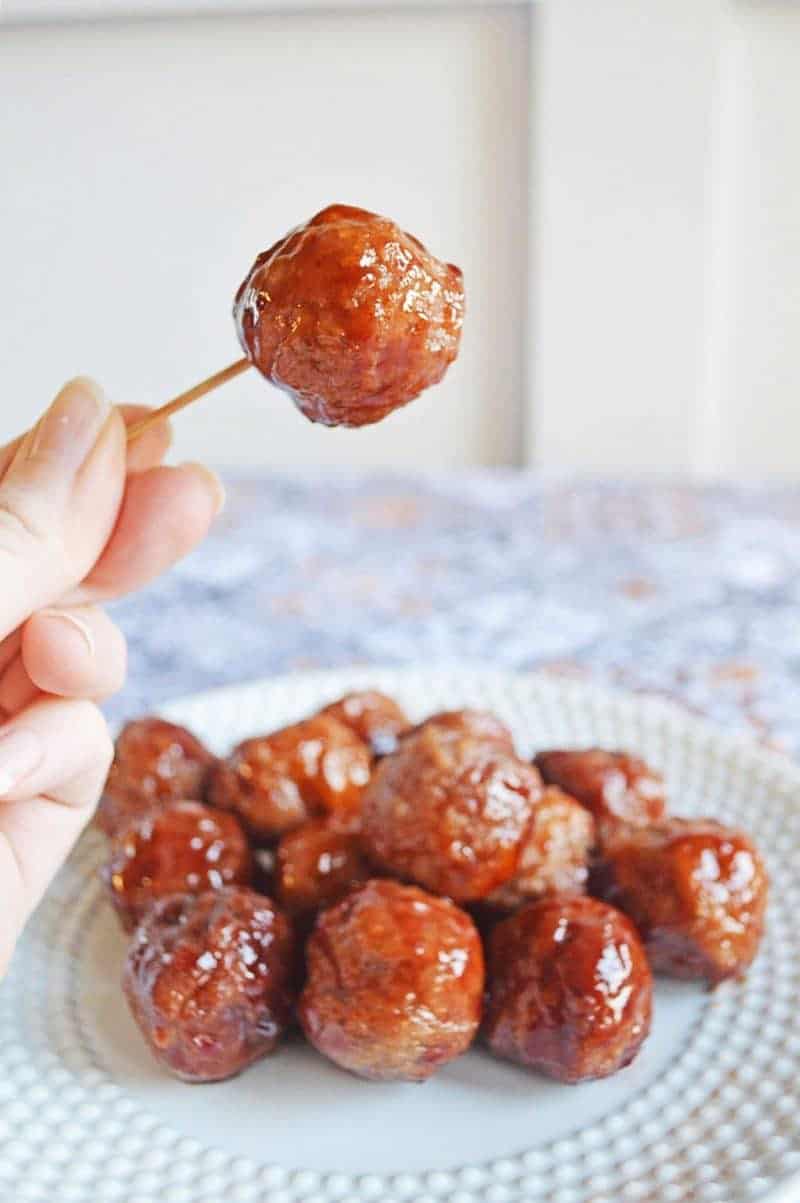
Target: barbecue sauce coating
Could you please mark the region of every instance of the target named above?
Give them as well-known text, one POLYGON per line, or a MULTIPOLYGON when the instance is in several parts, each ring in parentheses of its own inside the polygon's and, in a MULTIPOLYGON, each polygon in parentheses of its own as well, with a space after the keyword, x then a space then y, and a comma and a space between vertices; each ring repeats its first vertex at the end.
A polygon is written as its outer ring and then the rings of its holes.
POLYGON ((506 725, 491 712, 466 708, 456 710, 436 712, 414 728, 414 732, 434 727, 443 731, 448 731, 495 744, 510 754, 515 754, 513 739, 510 731, 506 725))
POLYGON ((314 422, 355 427, 376 422, 440 380, 458 352, 464 311, 464 294, 461 270, 434 258, 420 242, 389 220, 359 208, 338 204, 329 206, 259 255, 235 297, 234 316, 242 349, 269 381, 288 392, 304 415, 314 422))
POLYGON ((642 945, 630 920, 610 906, 586 896, 552 897, 527 905, 492 929, 488 948, 488 987, 484 1033, 494 1053, 568 1084, 611 1075, 632 1061, 649 1032, 652 1007, 652 977, 642 945))
POLYGON ((236 812, 254 842, 268 844, 316 815, 328 813, 346 822, 359 814, 363 790, 369 780, 371 761, 369 749, 351 729, 328 715, 318 715, 265 736, 246 740, 236 748, 229 759, 221 762, 213 773, 209 789, 209 799, 214 806, 236 812))
POLYGON ((176 895, 163 899, 152 909, 132 937, 123 973, 123 985, 133 1016, 153 1054, 164 1067, 187 1082, 211 1082, 231 1077, 273 1050, 290 1022, 293 1004, 294 946, 290 924, 270 900, 245 888, 232 887, 198 896, 176 895))
POLYGON ((393 699, 377 691, 360 691, 348 694, 325 707, 320 713, 334 718, 350 728, 370 749, 374 756, 383 756, 396 750, 399 737, 410 729, 411 725, 405 713, 393 699))
POLYGON ((539 753, 534 761, 546 784, 557 785, 591 811, 598 825, 598 835, 601 842, 607 832, 613 832, 619 822, 645 826, 661 819, 665 812, 665 792, 663 779, 642 760, 623 752, 591 748, 579 750, 552 750, 539 753))
POLYGON ((98 824, 110 838, 148 810, 178 800, 202 800, 215 758, 189 730, 156 717, 146 717, 125 725, 117 740, 114 759, 96 817, 98 824))
POLYGON ((337 901, 346 894, 353 885, 366 881, 372 874, 362 851, 360 839, 356 833, 340 830, 327 819, 318 819, 307 823, 282 837, 277 849, 275 876, 276 895, 282 907, 292 916, 309 915, 337 901))
POLYGON ((397 752, 379 761, 364 796, 362 812, 364 846, 368 857, 390 874, 414 881, 432 891, 462 901, 478 901, 509 880, 516 872, 521 843, 542 788, 538 771, 494 744, 426 723, 418 732, 403 739, 397 752))
POLYGON ((752 842, 744 834, 711 820, 674 819, 647 829, 620 828, 616 836, 604 845, 602 862, 593 876, 593 887, 630 916, 640 930, 653 971, 684 979, 704 979, 711 985, 742 974, 755 957, 762 936, 768 889, 767 872, 752 842))
POLYGON ((220 812, 199 802, 186 801, 172 803, 148 814, 119 832, 112 842, 109 859, 102 873, 114 906, 126 931, 132 929, 158 898, 177 893, 197 894, 236 883, 250 884, 253 870, 251 854, 243 829, 235 816, 220 812))
POLYGON ((370 1079, 422 1081, 469 1048, 480 1022, 484 979, 484 962, 480 939, 471 919, 451 902, 390 880, 372 880, 350 893, 343 901, 321 913, 306 948, 308 977, 300 1001, 300 1019, 308 1039, 324 1055, 351 1072, 370 1079))
POLYGON ((486 902, 511 911, 527 901, 558 893, 584 893, 589 875, 589 859, 595 840, 595 825, 592 815, 574 799, 555 786, 547 786, 535 806, 528 830, 522 841, 517 869, 509 881, 489 895, 486 902))

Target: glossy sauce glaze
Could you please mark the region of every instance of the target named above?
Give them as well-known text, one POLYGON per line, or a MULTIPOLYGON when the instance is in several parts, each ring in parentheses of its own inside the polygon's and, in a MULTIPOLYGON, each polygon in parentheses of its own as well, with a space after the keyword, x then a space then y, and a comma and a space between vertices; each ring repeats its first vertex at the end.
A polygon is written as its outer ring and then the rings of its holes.
POLYGON ((595 824, 592 816, 581 804, 555 786, 544 787, 541 797, 534 807, 532 816, 521 846, 518 864, 513 877, 487 897, 487 902, 501 908, 512 910, 528 901, 557 893, 584 892, 588 881, 590 855, 595 842, 595 824))
POLYGON ((464 311, 464 291, 460 269, 437 260, 415 239, 389 220, 359 208, 332 204, 259 255, 237 293, 233 308, 241 346, 256 367, 273 383, 288 392, 306 418, 328 425, 359 426, 375 422, 440 380, 458 352, 464 311))
POLYGON ((641 932, 653 970, 679 978, 701 978, 713 985, 729 977, 741 975, 754 959, 762 935, 768 890, 767 872, 752 842, 744 834, 711 820, 673 818, 649 829, 620 828, 615 838, 606 843, 601 863, 593 875, 593 887, 631 916, 641 932))
POLYGON ((370 1079, 422 1081, 469 1047, 480 1023, 485 966, 479 936, 469 916, 449 901, 392 881, 373 880, 351 892, 342 902, 321 913, 307 946, 307 981, 300 1000, 300 1019, 307 1037, 321 1053, 349 1071, 370 1079))
POLYGON ((640 825, 647 825, 660 819, 665 811, 665 790, 662 778, 641 759, 624 752, 591 748, 578 750, 552 750, 539 753, 534 761, 545 783, 556 785, 575 798, 592 812, 598 824, 598 835, 602 841, 606 831, 613 831, 618 821, 640 825))
POLYGON ((397 749, 398 737, 410 729, 411 724, 400 706, 390 697, 377 691, 361 691, 348 694, 325 707, 320 713, 333 717, 347 726, 368 746, 374 756, 386 755, 397 749))
POLYGON ((417 733, 404 738, 398 751, 378 762, 363 800, 363 838, 367 856, 388 872, 460 901, 478 901, 509 880, 516 871, 521 843, 542 786, 537 770, 496 745, 427 723, 417 733))
POLYGON ((485 1033, 489 1046, 497 1054, 566 1083, 576 1083, 612 1074, 632 1061, 649 1032, 652 1009, 652 979, 645 952, 633 926, 625 916, 606 904, 590 897, 553 897, 529 904, 492 929, 488 952, 488 984, 485 1033))
POLYGON ((282 907, 292 916, 309 915, 339 900, 356 884, 366 881, 372 874, 362 850, 358 833, 340 830, 327 819, 317 819, 309 822, 282 837, 277 849, 275 876, 275 893, 282 907))
POLYGON ((216 806, 237 813, 254 842, 268 844, 316 815, 328 813, 345 821, 359 814, 363 790, 370 778, 371 757, 369 749, 351 729, 328 715, 318 715, 268 735, 244 741, 213 773, 209 789, 209 800, 216 806))
POLYGON ((97 813, 96 822, 110 837, 149 809, 177 800, 202 800, 215 758, 189 730, 156 717, 146 717, 125 725, 117 740, 114 759, 97 813))
POLYGON ((471 737, 477 740, 495 744, 510 754, 515 754, 513 739, 509 728, 491 712, 466 708, 453 710, 436 712, 427 718, 415 728, 414 732, 431 728, 471 737))
POLYGON ((249 884, 253 870, 251 853, 243 829, 235 816, 220 812, 202 803, 187 801, 170 803, 134 822, 115 836, 103 874, 114 906, 124 926, 129 930, 141 919, 155 900, 173 893, 199 893, 237 883, 249 884))
POLYGON ((290 924, 270 900, 247 889, 233 887, 199 896, 172 896, 160 901, 136 930, 130 942, 122 983, 133 1015, 154 1056, 173 1073, 189 1082, 210 1082, 230 1077, 274 1049, 292 1018, 295 949, 290 924))

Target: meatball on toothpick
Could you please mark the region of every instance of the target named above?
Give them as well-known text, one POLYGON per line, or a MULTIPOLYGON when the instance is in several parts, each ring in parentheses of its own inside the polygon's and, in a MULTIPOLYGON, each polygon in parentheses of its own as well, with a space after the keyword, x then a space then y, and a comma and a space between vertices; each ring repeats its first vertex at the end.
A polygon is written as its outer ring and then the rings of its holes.
POLYGON ((131 440, 153 423, 182 409, 252 365, 273 384, 288 393, 302 413, 312 421, 330 426, 357 427, 375 423, 440 381, 458 353, 464 312, 464 288, 460 269, 433 256, 421 242, 387 218, 353 206, 333 204, 290 232, 258 256, 236 294, 233 313, 244 357, 166 404, 129 428, 131 440))

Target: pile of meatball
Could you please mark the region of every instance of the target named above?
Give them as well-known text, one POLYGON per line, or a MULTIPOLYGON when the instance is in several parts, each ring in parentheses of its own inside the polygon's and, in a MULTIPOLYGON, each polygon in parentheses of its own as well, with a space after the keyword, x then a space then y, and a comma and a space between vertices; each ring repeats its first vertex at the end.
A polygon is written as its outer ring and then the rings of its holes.
POLYGON ((124 992, 143 1037, 160 1063, 187 1082, 229 1078, 272 1051, 297 1024, 321 1055, 366 1079, 423 1081, 481 1039, 495 1055, 569 1084, 604 1077, 632 1062, 651 1028, 653 973, 715 984, 744 972, 756 954, 763 926, 768 876, 749 837, 713 820, 668 816, 663 779, 635 755, 598 749, 540 751, 531 763, 518 755, 507 727, 492 714, 468 709, 439 713, 414 726, 391 698, 373 691, 350 694, 302 721, 239 744, 227 759, 218 760, 186 729, 149 716, 122 730, 98 819, 111 844, 103 876, 119 919, 131 936, 123 974, 124 992))

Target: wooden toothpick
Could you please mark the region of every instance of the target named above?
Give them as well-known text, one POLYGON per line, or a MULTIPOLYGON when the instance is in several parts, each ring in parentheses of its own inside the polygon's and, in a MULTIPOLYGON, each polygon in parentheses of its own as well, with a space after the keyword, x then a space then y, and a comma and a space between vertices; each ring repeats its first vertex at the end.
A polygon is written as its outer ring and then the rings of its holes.
POLYGON ((152 426, 185 408, 211 391, 238 375, 251 366, 250 358, 244 357, 179 395, 130 426, 127 432, 127 441, 130 443, 152 426))

